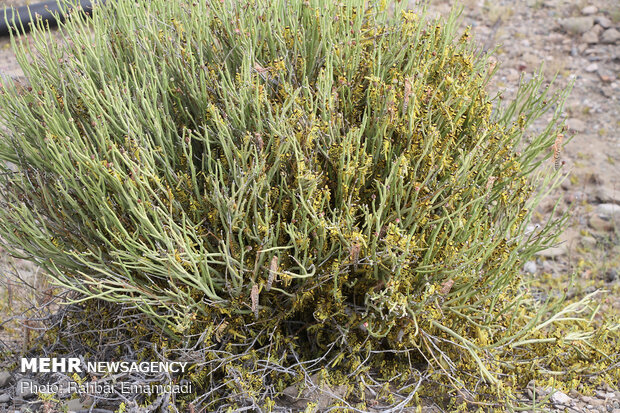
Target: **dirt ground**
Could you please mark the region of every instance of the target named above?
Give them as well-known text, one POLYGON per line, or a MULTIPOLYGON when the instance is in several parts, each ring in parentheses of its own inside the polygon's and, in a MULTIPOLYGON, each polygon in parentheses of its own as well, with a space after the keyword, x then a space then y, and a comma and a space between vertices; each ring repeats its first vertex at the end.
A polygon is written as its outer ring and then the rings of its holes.
MULTIPOLYGON (((568 143, 561 156, 562 167, 569 175, 560 188, 545 200, 536 217, 540 222, 548 216, 556 200, 560 200, 559 209, 571 212, 570 224, 557 246, 540 254, 535 261, 525 263, 524 271, 541 280, 541 289, 568 287, 571 295, 579 297, 598 288, 609 291, 602 301, 602 311, 620 315, 620 0, 463 0, 462 27, 469 25, 481 50, 490 50, 499 45, 495 55, 500 68, 490 88, 494 91, 502 90, 506 101, 515 94, 521 76, 528 78, 542 66, 542 73, 549 82, 557 75, 553 90, 561 90, 572 84, 573 88, 565 106, 568 143), (570 274, 575 274, 576 282, 569 284, 570 274)), ((607 387, 598 389, 596 394, 587 397, 571 391, 565 401, 554 404, 557 411, 620 413, 620 394, 616 382, 607 387)), ((21 72, 7 38, 0 38, 0 73, 6 76, 20 76, 21 72)), ((32 279, 37 270, 32 264, 10 258, 0 250, 0 272, 17 272, 32 279)), ((431 1, 429 8, 430 15, 448 15, 453 1, 431 1)), ((16 330, 18 336, 0 335, 4 343, 19 343, 25 333, 16 330)), ((0 8, 5 5, 23 5, 26 1, 0 0, 0 8)), ((546 125, 544 117, 536 124, 532 133, 546 125)), ((419 1, 410 1, 411 7, 419 7, 419 1)))

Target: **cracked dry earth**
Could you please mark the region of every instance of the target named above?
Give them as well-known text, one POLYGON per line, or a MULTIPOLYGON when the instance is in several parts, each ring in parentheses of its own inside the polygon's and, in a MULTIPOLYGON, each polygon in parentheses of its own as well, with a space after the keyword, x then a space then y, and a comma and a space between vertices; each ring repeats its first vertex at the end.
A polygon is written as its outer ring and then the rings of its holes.
MULTIPOLYGON (((545 200, 539 210, 535 220, 542 221, 548 217, 556 201, 562 211, 569 211, 571 215, 568 228, 561 237, 558 245, 540 253, 535 260, 525 263, 523 271, 541 280, 541 294, 551 294, 561 288, 569 288, 569 296, 580 297, 597 289, 608 290, 602 301, 601 311, 619 315, 620 309, 620 0, 463 0, 462 26, 471 26, 476 41, 482 50, 491 50, 499 45, 494 56, 500 66, 491 86, 491 91, 502 91, 505 100, 514 96, 521 76, 527 79, 543 64, 542 73, 549 82, 557 74, 552 90, 561 90, 573 83, 573 89, 565 104, 567 138, 572 138, 562 153, 563 168, 569 174, 562 186, 545 200), (575 274, 575 281, 571 284, 569 274, 575 274)), ((617 383, 607 383, 586 396, 576 390, 552 393, 542 411, 595 412, 620 413, 620 392, 617 383)), ((0 250, 0 280, 5 279, 4 274, 17 273, 29 280, 37 280, 37 269, 29 263, 10 258, 0 250)), ((10 76, 20 76, 21 72, 7 38, 0 38, 0 73, 10 76)), ((19 317, 13 320, 12 335, 3 330, 8 317, 5 313, 0 324, 0 345, 17 345, 24 340, 26 328, 19 325, 19 317)), ((429 15, 449 15, 453 1, 432 1, 429 5, 429 15)), ((541 398, 550 392, 532 383, 522 392, 525 398, 541 398)), ((4 280, 0 285, 2 301, 7 301, 7 284, 4 280)), ((431 402, 422 410, 438 412, 443 410, 431 402)), ((0 1, 0 5, 24 5, 26 1, 0 1)), ((534 127, 533 133, 546 125, 544 117, 534 127)), ((419 8, 419 1, 410 1, 411 8, 419 8)), ((5 395, 6 389, 0 389, 0 401, 5 395)), ((0 308, 7 312, 3 302, 0 308)))

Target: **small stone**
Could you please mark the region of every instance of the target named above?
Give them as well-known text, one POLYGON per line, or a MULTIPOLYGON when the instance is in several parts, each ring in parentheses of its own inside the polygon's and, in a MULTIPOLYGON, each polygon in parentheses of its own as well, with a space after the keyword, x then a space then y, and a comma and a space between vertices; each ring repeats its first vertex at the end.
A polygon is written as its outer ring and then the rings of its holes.
POLYGON ((537 266, 535 261, 529 261, 524 264, 524 271, 531 274, 535 274, 537 270, 537 266))
POLYGON ((32 389, 38 386, 38 383, 36 381, 29 379, 20 379, 16 385, 16 390, 15 394, 17 398, 28 399, 36 396, 36 393, 33 393, 32 389))
POLYGON ((586 130, 586 123, 581 120, 577 118, 571 118, 567 120, 566 125, 568 128, 576 132, 582 132, 586 130))
POLYGON ((604 31, 603 27, 599 26, 601 25, 596 24, 582 36, 582 41, 583 41, 588 44, 593 44, 598 43, 600 34, 604 31))
POLYGON ((595 44, 599 42, 599 38, 598 35, 591 30, 588 31, 582 35, 582 40, 584 43, 591 44, 595 44))
POLYGON ((616 78, 616 76, 614 72, 610 70, 602 68, 600 68, 597 73, 598 73, 599 77, 604 83, 608 83, 613 82, 616 78))
POLYGON ((590 5, 585 7, 581 10, 581 13, 586 16, 592 15, 597 13, 598 12, 598 8, 596 6, 590 5))
POLYGON ((573 184, 572 179, 571 181, 572 175, 562 181, 560 185, 562 189, 566 191, 570 189, 573 184))
POLYGON ((588 236, 583 236, 580 241, 583 246, 589 248, 593 248, 596 246, 597 242, 597 241, 594 237, 588 236))
POLYGON ((592 73, 597 71, 598 69, 598 65, 597 63, 593 63, 589 65, 584 69, 584 70, 589 73, 592 73))
POLYGON ((594 18, 590 16, 583 17, 574 17, 563 19, 559 21, 560 26, 567 32, 574 35, 580 35, 588 31, 594 24, 594 18))
POLYGON ((598 397, 600 399, 605 399, 606 395, 605 397, 605 392, 600 390, 595 390, 595 392, 594 392, 597 398, 598 397))
POLYGON ((614 227, 613 222, 609 220, 602 219, 598 214, 593 214, 590 218, 588 223, 590 227, 596 231, 603 232, 608 232, 613 231, 614 227))
POLYGON ((568 396, 574 399, 577 399, 581 397, 581 395, 577 390, 573 389, 571 389, 568 394, 568 396))
POLYGON ((10 373, 6 371, 1 371, 0 374, 0 388, 7 386, 11 381, 12 379, 12 377, 10 373))
POLYGON ((556 405, 568 406, 572 399, 567 395, 564 393, 560 391, 556 391, 551 395, 550 400, 553 405, 558 406, 556 405))
POLYGON ((3 393, 5 394, 0 394, 0 403, 7 403, 11 401, 11 398, 9 394, 7 393, 3 393))
POLYGON ((620 189, 615 189, 607 187, 601 187, 596 190, 593 198, 595 202, 602 203, 607 203, 620 204, 620 189))
POLYGON ((610 19, 605 16, 596 16, 594 20, 596 24, 600 25, 602 28, 607 29, 611 27, 612 23, 610 19))
POLYGON ((597 36, 601 34, 605 29, 601 26, 599 24, 595 24, 590 31, 591 31, 597 35, 597 36))
MULTIPOLYGON (((611 283, 617 280, 618 280, 618 273, 615 269, 611 269, 606 272, 606 282, 611 283)), ((614 393, 608 393, 607 392, 606 397, 612 399, 616 396, 614 393)))
POLYGON ((587 174, 587 180, 588 184, 596 185, 600 185, 604 183, 604 181, 599 173, 595 172, 591 172, 587 174))
POLYGON ((620 215, 620 205, 609 203, 605 203, 597 205, 596 209, 596 213, 608 217, 612 217, 616 215, 620 215))
POLYGON ((584 193, 580 191, 577 191, 573 192, 567 192, 564 198, 564 200, 567 204, 571 204, 584 201, 586 198, 584 193))
POLYGON ((591 402, 593 406, 603 406, 605 404, 605 400, 600 398, 593 398, 592 402, 591 402))
POLYGON ((616 93, 610 88, 606 87, 602 87, 601 89, 601 93, 607 98, 614 98, 616 97, 616 93))
POLYGON ((71 412, 80 411, 86 408, 88 408, 80 401, 79 397, 78 399, 73 399, 68 401, 64 403, 65 408, 66 406, 66 411, 71 412))
POLYGON ((620 41, 620 32, 614 28, 612 28, 605 30, 602 34, 601 39, 600 39, 602 43, 606 43, 610 44, 615 42, 620 41))
POLYGON ((563 245, 560 246, 556 247, 552 247, 542 251, 539 251, 539 252, 535 254, 537 255, 548 258, 554 258, 562 256, 567 254, 567 248, 563 245))

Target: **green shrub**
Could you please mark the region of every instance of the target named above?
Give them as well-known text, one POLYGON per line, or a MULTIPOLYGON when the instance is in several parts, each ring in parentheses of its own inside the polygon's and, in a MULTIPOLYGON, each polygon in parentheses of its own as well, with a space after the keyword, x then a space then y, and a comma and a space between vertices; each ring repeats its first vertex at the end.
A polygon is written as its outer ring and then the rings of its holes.
POLYGON ((364 398, 364 374, 386 380, 400 375, 404 389, 420 362, 431 379, 463 390, 462 395, 486 383, 499 392, 501 374, 517 374, 525 363, 513 358, 521 346, 549 343, 542 329, 558 320, 536 311, 519 275, 520 264, 553 242, 563 218, 552 218, 544 228, 528 233, 526 229, 534 206, 559 175, 548 158, 559 151, 561 96, 547 97, 540 78, 521 85, 517 100, 501 108, 484 91, 494 68, 476 51, 467 33, 457 37, 453 15, 445 25, 424 23, 421 17, 397 5, 392 17, 387 8, 354 0, 341 3, 314 0, 191 2, 118 0, 96 10, 92 22, 77 14, 61 28, 59 42, 51 42, 41 28, 33 33, 33 46, 15 42, 20 62, 32 87, 21 94, 8 84, 0 97, 1 136, 0 157, 3 161, 0 234, 14 253, 39 263, 56 283, 79 293, 78 299, 94 298, 137 306, 179 343, 203 330, 204 347, 223 345, 226 353, 254 361, 218 370, 242 383, 226 390, 268 404, 263 387, 281 390, 310 359, 330 371, 324 380, 347 384, 352 397, 364 398), (556 110, 553 120, 541 134, 525 137, 528 126, 550 107, 556 110), (279 367, 258 379, 245 375, 265 359, 279 367), (542 161, 549 167, 539 173, 542 161))

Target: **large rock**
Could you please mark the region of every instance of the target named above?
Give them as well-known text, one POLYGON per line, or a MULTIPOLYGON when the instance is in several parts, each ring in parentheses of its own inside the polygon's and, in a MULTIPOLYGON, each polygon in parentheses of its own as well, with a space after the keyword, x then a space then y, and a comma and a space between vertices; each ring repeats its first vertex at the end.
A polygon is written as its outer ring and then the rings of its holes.
POLYGON ((560 26, 567 32, 574 35, 580 35, 585 33, 593 27, 594 23, 594 18, 591 16, 585 16, 583 17, 574 17, 563 19, 559 21, 560 26))

